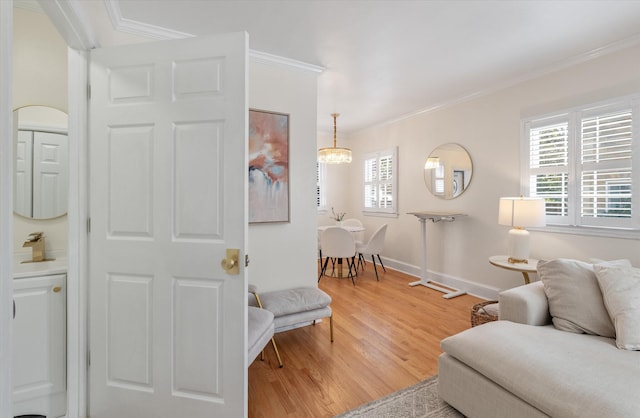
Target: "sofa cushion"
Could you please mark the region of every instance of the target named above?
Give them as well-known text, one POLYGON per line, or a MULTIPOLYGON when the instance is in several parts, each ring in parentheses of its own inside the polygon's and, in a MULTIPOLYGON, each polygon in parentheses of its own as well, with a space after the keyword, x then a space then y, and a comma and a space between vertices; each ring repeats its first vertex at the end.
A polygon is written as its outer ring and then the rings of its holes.
POLYGON ((618 348, 630 350, 640 350, 640 269, 629 267, 616 267, 601 265, 594 266, 597 279, 603 294, 605 306, 614 324, 616 333, 616 344, 618 348))
MULTIPOLYGON (((593 264, 571 259, 556 259, 538 263, 538 274, 544 286, 544 290, 549 302, 549 309, 554 326, 558 329, 576 333, 584 333, 609 337, 615 337, 615 329, 606 309, 593 267, 593 264)), ((626 259, 600 263, 599 265, 630 266, 630 262, 626 259)))
POLYGON ((495 321, 472 328, 442 340, 442 350, 549 416, 568 418, 573 417, 626 417, 637 416, 640 409, 640 399, 637 384, 640 369, 639 352, 617 349, 613 339, 598 336, 561 332, 551 326, 534 326, 504 321, 495 321))

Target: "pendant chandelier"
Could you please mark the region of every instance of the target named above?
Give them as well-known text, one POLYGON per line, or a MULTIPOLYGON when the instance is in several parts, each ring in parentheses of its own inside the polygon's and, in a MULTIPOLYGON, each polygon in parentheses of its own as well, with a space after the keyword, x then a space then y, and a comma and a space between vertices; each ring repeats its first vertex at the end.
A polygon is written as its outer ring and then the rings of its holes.
POLYGON ((318 150, 318 156, 317 160, 319 163, 332 164, 336 164, 351 163, 352 159, 352 154, 350 149, 344 148, 338 148, 336 145, 336 118, 340 115, 334 112, 332 115, 334 123, 334 130, 333 147, 322 148, 318 150))

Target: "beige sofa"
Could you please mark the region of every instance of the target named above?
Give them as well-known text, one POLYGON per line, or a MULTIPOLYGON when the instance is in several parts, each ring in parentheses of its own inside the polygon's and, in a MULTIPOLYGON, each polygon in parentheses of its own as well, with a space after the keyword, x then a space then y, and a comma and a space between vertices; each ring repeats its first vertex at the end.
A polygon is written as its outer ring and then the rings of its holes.
POLYGON ((615 338, 564 331, 553 326, 547 296, 542 281, 533 283, 500 293, 500 320, 478 326, 443 340, 441 346, 444 352, 439 358, 439 393, 443 399, 468 417, 588 417, 640 417, 640 351, 617 349, 615 338))

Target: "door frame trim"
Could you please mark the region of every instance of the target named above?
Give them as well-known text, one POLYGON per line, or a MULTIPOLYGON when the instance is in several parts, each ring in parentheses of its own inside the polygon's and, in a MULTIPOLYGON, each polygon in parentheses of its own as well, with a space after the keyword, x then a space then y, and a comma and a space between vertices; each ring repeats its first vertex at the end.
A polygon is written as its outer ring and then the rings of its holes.
POLYGON ((88 238, 88 224, 89 220, 88 205, 88 131, 87 122, 88 100, 87 94, 88 78, 88 52, 68 48, 68 78, 69 150, 69 197, 68 220, 67 327, 67 417, 87 417, 87 380, 88 358, 87 316, 88 238))
POLYGON ((0 416, 11 416, 12 404, 12 378, 11 361, 5 361, 12 358, 12 331, 13 303, 2 303, 12 301, 13 289, 13 162, 13 141, 12 128, 13 120, 12 111, 13 95, 12 91, 13 67, 12 53, 13 35, 13 1, 0 1, 0 61, 2 65, 0 69, 0 251, 0 390, 0 416))
POLYGON ((67 287, 67 418, 85 418, 87 414, 87 372, 88 368, 87 305, 88 249, 88 222, 89 218, 88 205, 88 128, 87 124, 88 98, 88 57, 90 49, 99 46, 90 24, 79 4, 74 1, 53 0, 39 3, 47 15, 68 45, 68 83, 69 175, 69 205, 67 217, 68 226, 67 287))

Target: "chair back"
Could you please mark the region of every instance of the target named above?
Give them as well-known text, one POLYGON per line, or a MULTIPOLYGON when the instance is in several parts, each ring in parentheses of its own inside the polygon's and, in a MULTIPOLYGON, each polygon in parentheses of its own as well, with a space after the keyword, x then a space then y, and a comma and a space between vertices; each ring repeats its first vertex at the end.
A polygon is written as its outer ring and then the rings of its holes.
POLYGON ((370 254, 379 254, 383 252, 384 246, 384 242, 387 228, 387 224, 383 224, 383 225, 379 227, 371 237, 368 242, 366 246, 365 253, 370 254))
POLYGON ((350 258, 355 256, 355 241, 351 233, 344 229, 339 227, 329 227, 322 232, 320 239, 321 246, 324 257, 339 258, 350 258))

